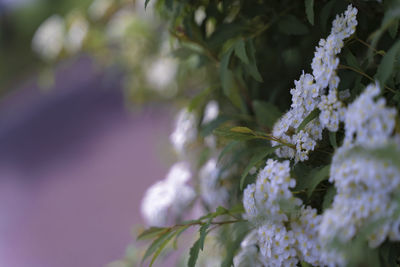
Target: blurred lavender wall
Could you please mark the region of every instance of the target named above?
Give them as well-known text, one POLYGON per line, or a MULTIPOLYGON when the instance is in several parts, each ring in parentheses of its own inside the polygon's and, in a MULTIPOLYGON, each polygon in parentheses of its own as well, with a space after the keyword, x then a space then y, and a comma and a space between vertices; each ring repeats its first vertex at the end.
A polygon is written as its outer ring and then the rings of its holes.
POLYGON ((9 267, 99 267, 122 257, 126 247, 132 239, 130 233, 132 226, 141 222, 139 209, 140 201, 147 187, 165 175, 170 159, 160 157, 160 151, 168 156, 168 140, 171 122, 171 112, 166 106, 148 107, 133 113, 125 108, 122 92, 119 86, 120 75, 111 76, 96 72, 92 62, 85 57, 76 62, 65 64, 58 68, 55 87, 43 92, 37 87, 34 79, 21 85, 0 101, 0 266, 9 267))

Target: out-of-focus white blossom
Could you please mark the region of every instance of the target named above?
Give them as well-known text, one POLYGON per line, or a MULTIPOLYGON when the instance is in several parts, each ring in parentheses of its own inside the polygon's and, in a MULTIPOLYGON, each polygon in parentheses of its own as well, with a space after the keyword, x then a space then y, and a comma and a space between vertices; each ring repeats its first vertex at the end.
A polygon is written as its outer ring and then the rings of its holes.
POLYGON ((146 192, 141 205, 141 212, 148 225, 153 226, 166 226, 168 222, 175 221, 190 205, 196 195, 195 191, 187 183, 191 177, 191 173, 188 164, 184 162, 178 162, 172 166, 165 179, 153 184, 146 192))
MULTIPOLYGON (((385 100, 382 98, 375 100, 381 90, 378 85, 371 84, 365 90, 348 108, 345 114, 345 138, 343 146, 337 149, 332 160, 330 175, 330 182, 334 183, 337 193, 331 207, 323 213, 319 233, 320 239, 326 245, 336 239, 342 242, 348 242, 364 227, 380 219, 384 220, 368 237, 370 247, 376 247, 383 243, 387 237, 393 240, 399 240, 400 236, 396 234, 399 218, 395 216, 395 212, 398 208, 397 202, 393 200, 393 195, 398 193, 400 189, 400 169, 390 161, 378 158, 368 153, 352 153, 352 148, 358 145, 367 148, 380 148, 392 140, 391 136, 394 129, 396 110, 385 107, 385 100)), ((325 249, 322 254, 325 261, 341 265, 345 262, 344 252, 336 253, 325 249)))
POLYGON ((123 39, 129 27, 131 26, 135 19, 135 15, 133 11, 134 10, 125 9, 121 9, 113 15, 111 19, 109 21, 106 27, 106 33, 107 37, 111 40, 118 40, 123 39))
POLYGON ((91 19, 94 20, 98 20, 104 17, 104 16, 113 4, 114 0, 94 0, 91 4, 88 9, 88 13, 91 19))
POLYGON ((203 119, 202 123, 205 124, 210 122, 217 118, 219 113, 219 106, 217 101, 213 100, 212 100, 206 104, 204 111, 203 119))
POLYGON ((170 140, 174 147, 176 151, 180 154, 185 154, 185 149, 187 145, 196 140, 197 136, 197 131, 196 118, 194 114, 189 112, 187 109, 182 109, 178 114, 176 118, 175 127, 174 131, 170 136, 170 140))
POLYGON ((66 34, 65 39, 64 41, 66 50, 70 53, 75 53, 81 49, 84 41, 87 35, 89 29, 89 25, 85 18, 80 16, 76 16, 78 17, 74 18, 66 34))
POLYGON ((229 193, 226 187, 222 186, 221 181, 224 177, 221 173, 220 169, 217 165, 217 158, 210 158, 206 163, 199 171, 200 189, 200 193, 203 200, 206 204, 211 210, 215 210, 219 206, 226 207, 229 197, 229 193))
POLYGON ((62 50, 64 42, 65 30, 65 24, 64 20, 61 16, 57 15, 52 15, 41 24, 35 33, 32 42, 32 49, 40 56, 46 61, 50 61, 56 59, 62 50))
POLYGON ((346 145, 355 144, 371 147, 372 146, 381 145, 388 140, 388 138, 394 130, 396 110, 393 108, 387 108, 385 99, 381 98, 374 100, 380 92, 380 88, 377 82, 376 84, 370 84, 365 90, 348 108, 345 117, 345 138, 344 142, 346 145))
POLYGON ((176 61, 171 58, 161 57, 155 61, 151 63, 151 64, 146 72, 146 78, 150 85, 155 89, 161 93, 166 90, 167 87, 174 81, 177 69, 177 65, 176 61))

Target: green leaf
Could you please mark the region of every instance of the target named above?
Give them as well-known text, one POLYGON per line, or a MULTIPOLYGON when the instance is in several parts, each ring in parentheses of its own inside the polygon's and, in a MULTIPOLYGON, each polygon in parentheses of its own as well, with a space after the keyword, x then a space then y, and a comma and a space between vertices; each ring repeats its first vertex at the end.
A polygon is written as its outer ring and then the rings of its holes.
POLYGON ((186 47, 179 47, 171 53, 173 57, 175 57, 181 60, 185 60, 187 59, 194 54, 198 54, 196 53, 198 52, 190 48, 186 47))
POLYGON ((330 0, 322 9, 320 13, 320 18, 321 26, 324 32, 328 31, 327 30, 327 24, 333 8, 336 2, 336 0, 330 0))
POLYGON ((203 137, 205 137, 209 135, 217 128, 222 124, 225 122, 230 120, 231 118, 227 116, 223 115, 220 115, 220 116, 201 127, 200 134, 203 137))
POLYGON ((142 232, 137 238, 137 240, 141 240, 148 239, 152 238, 162 233, 163 232, 167 231, 167 228, 156 227, 152 227, 142 232))
POLYGON ((372 60, 374 48, 376 47, 379 40, 383 34, 384 33, 399 19, 400 19, 400 7, 398 6, 394 6, 396 7, 390 8, 385 12, 380 28, 373 33, 371 34, 370 38, 372 38, 371 45, 371 46, 368 52, 368 57, 371 61, 372 60))
POLYGON ((235 132, 232 132, 229 128, 223 127, 225 128, 219 128, 214 130, 213 132, 215 135, 229 139, 244 141, 253 139, 257 138, 257 137, 251 134, 235 132))
POLYGON ((202 251, 204 247, 204 245, 205 239, 207 234, 207 230, 211 224, 211 220, 209 220, 209 221, 201 226, 199 230, 200 237, 199 238, 199 247, 202 251))
POLYGON ((277 120, 282 114, 282 113, 276 106, 271 103, 268 102, 255 100, 254 102, 253 100, 253 107, 257 121, 260 125, 265 126, 272 128, 275 123, 277 120))
POLYGON ((148 4, 150 0, 146 0, 145 3, 145 9, 146 9, 148 4))
POLYGON ((283 33, 287 35, 303 35, 308 33, 309 31, 307 26, 305 25, 293 15, 285 15, 280 21, 278 25, 279 30, 283 33))
POLYGON ((400 20, 398 19, 396 19, 389 28, 388 30, 391 37, 394 39, 396 38, 398 31, 399 22, 400 20))
POLYGON ((348 65, 356 69, 361 70, 361 68, 356 58, 350 50, 347 50, 346 57, 346 61, 348 65))
POLYGON ((317 186, 320 183, 324 180, 328 179, 329 178, 330 170, 330 165, 328 165, 321 168, 315 169, 312 171, 310 176, 307 182, 307 189, 308 187, 307 193, 308 197, 310 197, 317 186))
POLYGON ((382 86, 384 85, 391 75, 393 71, 395 60, 400 51, 400 40, 394 44, 384 56, 377 70, 377 72, 376 76, 380 82, 382 86))
POLYGON ((195 265, 196 264, 200 249, 200 240, 197 240, 190 249, 189 256, 188 267, 194 267, 195 265))
POLYGON ((322 205, 323 212, 324 211, 330 207, 333 201, 334 197, 336 194, 336 189, 333 185, 331 186, 330 186, 325 194, 322 205))
POLYGON ((245 168, 242 174, 240 181, 240 188, 242 191, 244 183, 244 182, 251 168, 257 164, 258 163, 262 161, 265 157, 274 152, 277 148, 282 147, 280 146, 274 146, 276 147, 261 148, 257 150, 250 160, 248 164, 245 168))
POLYGON ((223 158, 223 156, 233 150, 236 146, 240 145, 240 142, 238 141, 232 141, 228 143, 221 152, 218 158, 218 162, 219 161, 223 158))
POLYGON ((142 263, 143 262, 151 255, 161 246, 162 246, 164 241, 168 239, 169 239, 171 232, 173 233, 169 228, 168 231, 164 233, 159 237, 153 241, 146 251, 142 259, 142 263))
POLYGON ((263 82, 263 79, 258 69, 256 59, 256 51, 252 40, 249 40, 246 45, 246 46, 248 49, 248 54, 249 64, 246 65, 246 69, 249 73, 255 80, 259 82, 263 82))
POLYGON ((337 147, 336 136, 336 132, 329 132, 329 137, 330 143, 332 146, 332 147, 336 149, 337 147))
POLYGON ((169 233, 163 242, 159 245, 157 250, 156 250, 150 263, 149 267, 152 267, 153 264, 157 258, 163 250, 165 247, 170 241, 178 232, 177 231, 173 231, 169 233))
POLYGON ((192 225, 184 225, 186 226, 182 226, 176 231, 175 240, 174 238, 173 248, 176 249, 177 249, 177 241, 180 235, 192 225))
POLYGON ((305 0, 305 10, 307 18, 311 25, 314 25, 314 0, 305 0))
POLYGON ((307 116, 304 119, 296 130, 297 133, 304 129, 306 125, 314 119, 318 117, 320 113, 320 110, 316 108, 307 116))
POLYGON ((234 47, 235 54, 243 63, 248 64, 249 64, 249 59, 247 55, 245 41, 244 43, 243 39, 239 39, 241 40, 237 41, 234 47))
POLYGON ((215 30, 207 41, 208 45, 211 50, 213 50, 219 47, 227 41, 227 40, 232 39, 238 36, 243 33, 244 27, 243 23, 239 22, 231 22, 233 23, 228 23, 219 25, 219 27, 215 30))
POLYGON ((253 130, 250 129, 246 127, 238 126, 236 127, 234 127, 229 130, 232 132, 234 132, 248 134, 253 134, 253 130))
POLYGON ((231 232, 231 235, 229 239, 230 242, 225 243, 226 250, 225 257, 221 264, 221 267, 231 267, 233 263, 233 259, 237 252, 240 248, 240 245, 242 241, 246 236, 248 232, 248 228, 246 223, 235 223, 236 229, 233 231, 230 229, 227 230, 231 232))
POLYGON ((239 92, 239 88, 237 87, 237 83, 235 80, 234 74, 229 68, 229 64, 232 53, 233 52, 233 48, 231 47, 222 57, 220 64, 220 75, 221 83, 223 90, 224 94, 228 97, 235 106, 239 108, 241 107, 241 98, 239 92))
POLYGON ((205 238, 207 233, 207 229, 208 229, 211 223, 211 221, 209 221, 201 226, 199 230, 200 236, 198 240, 194 243, 190 250, 189 254, 188 267, 195 267, 198 257, 200 250, 203 250, 205 238))

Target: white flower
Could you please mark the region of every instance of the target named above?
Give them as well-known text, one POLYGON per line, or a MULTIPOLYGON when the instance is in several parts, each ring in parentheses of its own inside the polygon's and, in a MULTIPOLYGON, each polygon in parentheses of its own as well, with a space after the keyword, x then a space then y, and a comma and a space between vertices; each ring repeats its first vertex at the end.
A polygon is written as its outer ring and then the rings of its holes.
POLYGON ((357 144, 370 147, 383 144, 393 132, 395 124, 395 120, 396 110, 393 108, 387 108, 385 105, 386 103, 384 98, 380 98, 375 101, 374 99, 379 94, 380 90, 379 84, 370 84, 365 90, 347 109, 345 117, 345 137, 344 144, 357 144))
POLYGON ((191 177, 189 166, 183 162, 178 162, 172 166, 166 178, 152 185, 146 192, 141 205, 141 212, 148 225, 155 226, 166 226, 169 221, 174 221, 188 208, 195 197, 195 190, 186 184, 191 177))
POLYGON ((185 152, 186 146, 196 140, 197 136, 196 118, 194 114, 189 112, 187 109, 182 109, 178 114, 176 118, 175 127, 174 131, 170 136, 170 140, 174 147, 177 152, 183 155, 185 152))
POLYGON ((221 179, 225 178, 220 174, 221 170, 217 166, 217 160, 214 158, 210 158, 207 162, 199 171, 200 187, 200 193, 203 200, 206 204, 211 210, 215 210, 219 206, 226 206, 229 198, 229 194, 227 188, 221 185, 221 179))
POLYGON ((218 117, 219 111, 219 106, 217 101, 213 100, 209 101, 211 102, 208 102, 204 110, 204 112, 202 124, 206 124, 212 121, 218 117))
POLYGON ((65 32, 65 24, 64 20, 61 16, 57 15, 52 15, 41 24, 35 33, 32 42, 32 49, 40 56, 45 60, 50 61, 56 59, 60 53, 63 47, 64 38, 65 32))
POLYGON ((74 18, 71 24, 65 37, 65 42, 64 40, 66 50, 70 53, 75 53, 81 49, 84 41, 87 35, 89 29, 89 25, 85 18, 81 16, 76 16, 78 17, 74 18))
POLYGON ((284 225, 280 223, 266 223, 266 224, 258 228, 258 239, 261 253, 264 257, 265 266, 277 267, 284 266, 297 266, 298 260, 296 256, 296 250, 294 249, 294 245, 296 241, 294 235, 292 231, 288 231, 284 225))
POLYGON ((90 18, 94 20, 98 20, 102 18, 110 8, 112 6, 113 2, 113 0, 94 0, 90 6, 89 5, 88 11, 90 18))
POLYGON ((165 93, 167 87, 174 81, 177 69, 177 65, 176 61, 171 58, 161 57, 151 63, 151 64, 146 72, 146 78, 150 85, 157 91, 161 93, 165 93))

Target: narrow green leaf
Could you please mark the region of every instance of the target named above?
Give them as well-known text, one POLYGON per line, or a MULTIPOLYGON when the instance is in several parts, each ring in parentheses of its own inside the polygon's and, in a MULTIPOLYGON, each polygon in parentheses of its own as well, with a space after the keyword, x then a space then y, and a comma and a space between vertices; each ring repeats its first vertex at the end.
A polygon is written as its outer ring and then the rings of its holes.
POLYGON ((265 126, 272 128, 275 123, 277 120, 282 114, 282 113, 276 106, 271 103, 268 102, 255 100, 254 102, 253 100, 253 106, 256 118, 257 121, 260 125, 265 126))
POLYGON ((296 130, 297 133, 304 129, 306 125, 314 119, 319 116, 320 112, 320 110, 316 108, 305 118, 304 119, 296 130))
POLYGON ((150 0, 146 0, 145 3, 145 9, 146 9, 148 4, 150 0))
POLYGON ((256 51, 252 40, 249 40, 246 44, 247 49, 248 47, 248 54, 249 64, 246 65, 246 69, 249 73, 255 80, 259 82, 263 82, 263 80, 261 74, 260 74, 257 66, 256 57, 256 51))
POLYGON ((236 127, 234 127, 230 129, 230 131, 239 133, 252 134, 253 134, 253 130, 250 129, 246 127, 238 126, 236 127))
POLYGON ((243 63, 248 64, 249 64, 249 59, 247 55, 245 41, 244 43, 243 39, 240 39, 240 40, 236 42, 234 50, 235 52, 235 54, 243 63))
POLYGON ((181 226, 176 232, 175 238, 173 244, 173 248, 176 249, 177 249, 177 241, 180 235, 191 226, 189 225, 184 225, 186 226, 181 226))
POLYGON ((234 74, 229 68, 229 64, 231 56, 233 52, 233 47, 231 47, 222 57, 220 64, 220 77, 222 88, 224 93, 231 101, 236 107, 240 108, 241 106, 241 98, 239 93, 239 89, 235 80, 234 74))
POLYGON ((314 25, 314 0, 305 0, 305 10, 307 18, 311 25, 314 25))
POLYGON ((189 256, 188 267, 195 267, 195 263, 196 264, 200 249, 200 240, 197 240, 190 249, 189 256))
POLYGON ((332 12, 332 10, 335 4, 336 0, 331 0, 321 9, 320 16, 320 20, 321 26, 324 32, 328 31, 327 30, 327 24, 330 16, 332 12))
POLYGON ((245 168, 242 174, 240 181, 240 188, 242 191, 244 183, 244 182, 251 168, 261 161, 267 156, 272 153, 278 148, 281 146, 274 146, 276 147, 262 148, 260 149, 253 155, 248 164, 245 168))
POLYGON ((195 267, 198 257, 200 250, 203 250, 204 244, 205 239, 207 234, 207 230, 211 224, 211 221, 208 221, 208 222, 202 225, 199 230, 200 237, 199 238, 193 245, 190 250, 189 254, 188 267, 195 267))
POLYGON ((346 61, 348 65, 359 70, 361 70, 361 68, 356 58, 350 50, 347 50, 346 57, 346 61))
POLYGON ((141 240, 148 239, 152 238, 158 235, 163 232, 167 231, 167 228, 156 227, 152 227, 144 231, 138 235, 137 240, 141 240))
POLYGON ((213 132, 215 135, 229 139, 244 141, 254 139, 257 137, 251 134, 235 132, 231 131, 230 128, 217 128, 219 129, 215 129, 213 132))
POLYGON ((377 70, 377 72, 376 76, 380 82, 382 86, 384 85, 391 75, 393 71, 395 60, 400 51, 400 40, 394 44, 384 56, 377 70))
POLYGON ((398 29, 400 20, 398 19, 396 19, 389 28, 388 30, 390 35, 393 39, 395 39, 398 33, 398 29))
POLYGON ((204 246, 205 238, 206 238, 207 232, 208 229, 211 224, 211 218, 209 221, 201 226, 199 230, 200 237, 199 238, 199 246, 200 250, 203 250, 204 246))
POLYGON ((310 197, 317 186, 320 183, 324 180, 328 179, 329 177, 330 169, 330 165, 328 165, 321 168, 315 169, 311 174, 308 181, 307 180, 308 188, 307 193, 308 197, 310 197))
POLYGON ((336 132, 329 132, 329 137, 330 143, 332 146, 332 147, 336 149, 337 147, 336 136, 336 132))
POLYGON ((168 239, 171 233, 171 230, 168 230, 168 231, 164 233, 159 237, 153 241, 146 251, 142 259, 142 263, 143 262, 159 248, 163 243, 166 239, 168 239))
POLYGON ((201 127, 200 134, 203 137, 205 137, 209 135, 217 128, 222 124, 230 120, 231 118, 225 115, 220 115, 215 119, 213 120, 201 127))
POLYGON ((376 47, 378 42, 383 34, 396 22, 396 20, 400 19, 400 7, 398 6, 393 7, 395 8, 390 8, 385 12, 380 28, 374 32, 370 35, 371 41, 371 46, 368 52, 368 57, 371 61, 372 60, 374 48, 376 47))
POLYGON ((154 262, 163 250, 165 247, 170 241, 178 232, 177 231, 173 231, 168 234, 168 235, 158 247, 158 248, 155 252, 150 263, 149 267, 152 267, 154 262))
POLYGON ((237 146, 241 143, 237 141, 232 141, 228 143, 221 152, 218 158, 218 163, 224 156, 225 155, 230 152, 237 146))

